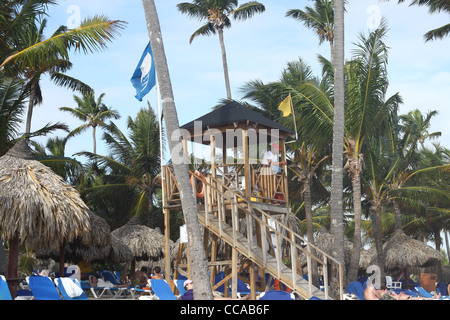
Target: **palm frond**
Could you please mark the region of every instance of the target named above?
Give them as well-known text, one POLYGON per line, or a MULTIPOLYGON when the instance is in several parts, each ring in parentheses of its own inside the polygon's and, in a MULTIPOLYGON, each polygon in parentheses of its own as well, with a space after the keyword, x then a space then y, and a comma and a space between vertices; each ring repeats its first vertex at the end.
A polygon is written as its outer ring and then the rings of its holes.
POLYGON ((36 61, 55 61, 61 59, 69 60, 69 50, 82 51, 86 54, 90 52, 99 51, 105 49, 107 42, 111 42, 119 32, 119 30, 124 29, 125 22, 117 20, 111 22, 106 16, 95 16, 92 18, 86 18, 81 24, 79 28, 73 29, 56 35, 24 49, 11 55, 4 60, 0 66, 0 70, 7 64, 11 62, 15 62, 22 68, 28 65, 36 65, 36 61))
POLYGON ((258 2, 254 1, 251 1, 244 4, 243 4, 238 8, 230 12, 228 15, 232 14, 234 19, 239 20, 245 20, 251 18, 254 14, 261 13, 265 11, 265 6, 262 4, 258 2))
POLYGON ((58 86, 64 87, 72 90, 81 92, 82 94, 86 94, 92 92, 93 90, 90 86, 81 81, 77 79, 62 73, 53 71, 54 72, 50 72, 50 80, 52 81, 58 86))

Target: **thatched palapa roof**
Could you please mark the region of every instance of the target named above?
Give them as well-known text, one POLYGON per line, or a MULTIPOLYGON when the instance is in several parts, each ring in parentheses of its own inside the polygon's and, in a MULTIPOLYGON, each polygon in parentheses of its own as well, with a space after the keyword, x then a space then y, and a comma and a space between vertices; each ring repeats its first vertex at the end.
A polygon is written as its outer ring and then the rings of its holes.
MULTIPOLYGON (((119 239, 111 234, 109 224, 102 218, 93 212, 89 212, 90 217, 91 231, 87 233, 71 242, 66 244, 65 247, 64 253, 66 260, 76 263, 83 261, 94 262, 92 261, 110 260, 116 262, 122 262, 131 261, 133 257, 129 248, 119 239)), ((42 259, 50 258, 54 259, 58 258, 59 252, 57 251, 46 249, 41 249, 34 253, 37 258, 42 259)))
MULTIPOLYGON (((401 270, 406 267, 428 267, 440 263, 443 257, 442 257, 441 253, 421 241, 414 239, 402 232, 397 232, 383 244, 383 249, 385 257, 385 269, 388 271, 396 271, 401 270)), ((370 264, 376 264, 377 259, 376 252, 375 250, 370 264)))
POLYGON ((57 249, 64 241, 72 241, 76 238, 90 231, 89 214, 89 209, 83 201, 75 188, 69 185, 49 168, 37 161, 33 160, 33 156, 26 140, 22 139, 2 157, 0 157, 0 227, 2 239, 7 240, 17 237, 19 241, 35 248, 45 247, 57 249))
POLYGON ((128 223, 112 232, 112 235, 117 237, 122 240, 131 251, 136 261, 145 260, 159 260, 164 257, 165 240, 163 235, 157 231, 144 225, 139 224, 137 217, 133 217, 128 223))

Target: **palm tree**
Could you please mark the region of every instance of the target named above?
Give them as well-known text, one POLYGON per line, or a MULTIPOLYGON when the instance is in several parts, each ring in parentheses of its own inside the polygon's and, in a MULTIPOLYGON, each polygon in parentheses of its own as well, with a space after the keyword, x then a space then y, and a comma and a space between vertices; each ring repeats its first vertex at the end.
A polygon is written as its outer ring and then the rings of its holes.
MULTIPOLYGON (((379 249, 387 234, 386 221, 382 221, 382 214, 388 210, 392 212, 395 223, 394 232, 403 232, 405 219, 402 219, 401 209, 409 213, 427 212, 428 213, 442 211, 436 204, 436 199, 448 201, 448 188, 439 183, 445 179, 445 171, 449 167, 441 162, 424 162, 422 152, 417 150, 418 139, 414 140, 410 139, 409 133, 402 129, 400 124, 391 127, 391 132, 377 139, 371 139, 367 142, 366 157, 367 170, 364 179, 367 183, 364 191, 365 199, 369 203, 374 235, 376 241, 378 262, 382 280, 384 275, 384 258, 383 251, 379 249)), ((445 204, 440 208, 446 208, 445 204)))
POLYGON ((401 120, 402 124, 401 129, 405 132, 405 136, 417 146, 417 141, 421 146, 424 150, 424 143, 425 139, 433 139, 441 136, 441 132, 428 132, 430 125, 431 120, 433 117, 438 115, 438 111, 434 110, 427 113, 428 114, 424 117, 419 109, 414 109, 407 114, 399 116, 399 120, 401 120))
POLYGON ((222 53, 222 57, 225 80, 227 99, 231 101, 231 93, 227 61, 223 33, 224 28, 230 28, 231 26, 230 15, 236 20, 244 20, 250 18, 256 13, 260 13, 265 11, 264 5, 256 1, 252 1, 245 3, 238 7, 238 0, 223 0, 219 1, 213 0, 193 0, 192 3, 180 3, 176 6, 181 12, 187 14, 192 17, 207 21, 206 24, 201 27, 193 33, 190 39, 191 44, 195 37, 202 35, 208 35, 218 33, 222 53))
MULTIPOLYGON (((35 60, 36 64, 24 66, 24 71, 25 77, 28 81, 28 85, 30 89, 30 94, 25 133, 30 133, 31 129, 31 123, 34 105, 42 103, 42 96, 40 86, 40 79, 43 74, 48 73, 51 81, 55 82, 57 85, 79 91, 86 94, 92 90, 89 86, 79 80, 69 76, 64 73, 70 69, 73 65, 67 59, 56 59, 51 61, 41 60, 35 60)), ((29 26, 28 31, 24 36, 21 44, 26 48, 36 45, 44 40, 44 30, 47 24, 47 20, 43 19, 40 26, 34 24, 29 26)), ((56 36, 67 30, 67 29, 64 25, 56 30, 52 37, 56 36)))
POLYGON ((80 97, 74 95, 74 99, 77 104, 77 108, 64 107, 58 108, 62 111, 67 111, 80 120, 86 122, 71 131, 68 137, 74 136, 83 132, 89 128, 92 128, 93 132, 93 153, 96 154, 96 130, 97 126, 104 127, 106 126, 105 120, 113 118, 116 119, 120 118, 119 114, 116 110, 110 109, 101 101, 105 95, 103 92, 96 100, 95 95, 93 91, 89 93, 84 94, 80 97))
MULTIPOLYGON (((331 204, 331 231, 335 238, 334 245, 335 258, 340 262, 343 268, 343 274, 345 275, 344 244, 343 205, 343 151, 344 135, 345 117, 344 113, 345 107, 344 59, 344 0, 335 0, 334 5, 334 36, 335 43, 332 61, 334 66, 334 112, 333 135, 332 158, 331 204)), ((338 277, 336 275, 331 282, 332 292, 337 292, 339 285, 337 282, 338 277)), ((345 276, 343 281, 345 284, 345 276)))
MULTIPOLYGON (((173 168, 175 176, 180 192, 180 197, 184 216, 187 228, 188 238, 190 246, 190 256, 191 262, 192 278, 195 284, 194 291, 194 298, 202 300, 212 300, 213 296, 209 280, 207 259, 203 246, 203 240, 197 214, 197 207, 192 188, 190 184, 187 164, 172 157, 173 168)), ((159 20, 155 4, 153 0, 143 0, 143 5, 147 23, 151 46, 154 54, 155 66, 161 95, 162 107, 170 152, 182 145, 181 136, 176 134, 179 130, 179 123, 173 95, 172 87, 160 29, 159 20)))
POLYGON ((353 207, 355 218, 355 225, 352 257, 347 276, 348 281, 356 281, 361 247, 361 216, 362 212, 361 201, 361 174, 364 168, 364 152, 365 142, 384 136, 389 133, 394 123, 394 117, 397 113, 398 106, 402 101, 398 94, 385 98, 388 83, 386 67, 387 61, 387 50, 383 40, 386 33, 385 21, 378 29, 370 33, 368 37, 361 35, 354 58, 346 66, 347 85, 346 122, 346 131, 345 154, 347 160, 344 169, 351 179, 353 192, 353 207))
POLYGON ((137 215, 145 212, 147 216, 148 226, 154 229, 154 219, 153 200, 155 192, 161 186, 159 177, 161 165, 159 139, 160 140, 158 119, 150 106, 145 109, 141 109, 137 114, 135 119, 128 117, 128 128, 130 131, 130 140, 126 137, 114 123, 106 126, 106 131, 103 137, 110 151, 110 155, 106 156, 98 155, 94 153, 86 152, 76 153, 79 155, 83 155, 93 160, 103 167, 108 168, 107 172, 102 178, 104 184, 96 186, 83 190, 84 192, 96 191, 95 195, 102 198, 103 203, 109 194, 117 198, 117 190, 123 194, 132 194, 137 196, 133 197, 133 212, 137 215))
POLYGON ((319 44, 321 44, 325 41, 328 41, 330 45, 331 59, 333 59, 334 51, 334 0, 314 0, 314 8, 307 6, 305 10, 297 9, 291 9, 286 14, 287 17, 291 17, 303 23, 307 28, 314 30, 319 38, 319 44))

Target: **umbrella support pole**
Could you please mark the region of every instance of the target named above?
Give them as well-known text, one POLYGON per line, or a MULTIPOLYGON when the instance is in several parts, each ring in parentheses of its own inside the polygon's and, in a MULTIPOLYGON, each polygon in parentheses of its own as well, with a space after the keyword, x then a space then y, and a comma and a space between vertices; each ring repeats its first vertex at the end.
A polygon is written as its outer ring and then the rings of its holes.
POLYGON ((64 257, 65 241, 61 244, 60 248, 59 257, 59 271, 60 277, 64 277, 65 276, 64 269, 64 257))
MULTIPOLYGON (((8 273, 8 278, 11 279, 17 279, 18 273, 18 265, 19 245, 19 241, 18 236, 14 238, 9 240, 9 250, 8 273)), ((17 285, 16 281, 12 281, 8 281, 8 284, 11 295, 13 299, 16 297, 17 291, 16 285, 17 285)))

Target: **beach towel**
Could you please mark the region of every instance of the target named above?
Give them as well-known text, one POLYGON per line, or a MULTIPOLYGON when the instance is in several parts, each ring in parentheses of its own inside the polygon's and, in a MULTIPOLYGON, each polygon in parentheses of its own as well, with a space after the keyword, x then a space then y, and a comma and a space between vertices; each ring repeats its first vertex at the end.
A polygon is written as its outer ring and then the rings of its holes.
POLYGON ((97 283, 97 287, 108 288, 113 288, 114 286, 115 285, 110 282, 111 281, 106 281, 101 278, 99 278, 97 283))
POLYGON ((358 298, 360 300, 364 300, 364 290, 363 286, 360 282, 356 281, 354 282, 350 282, 346 290, 349 294, 355 294, 358 298))
POLYGON ((64 289, 69 297, 73 298, 78 297, 83 293, 83 291, 79 286, 75 284, 71 278, 60 278, 61 282, 64 287, 64 289))

